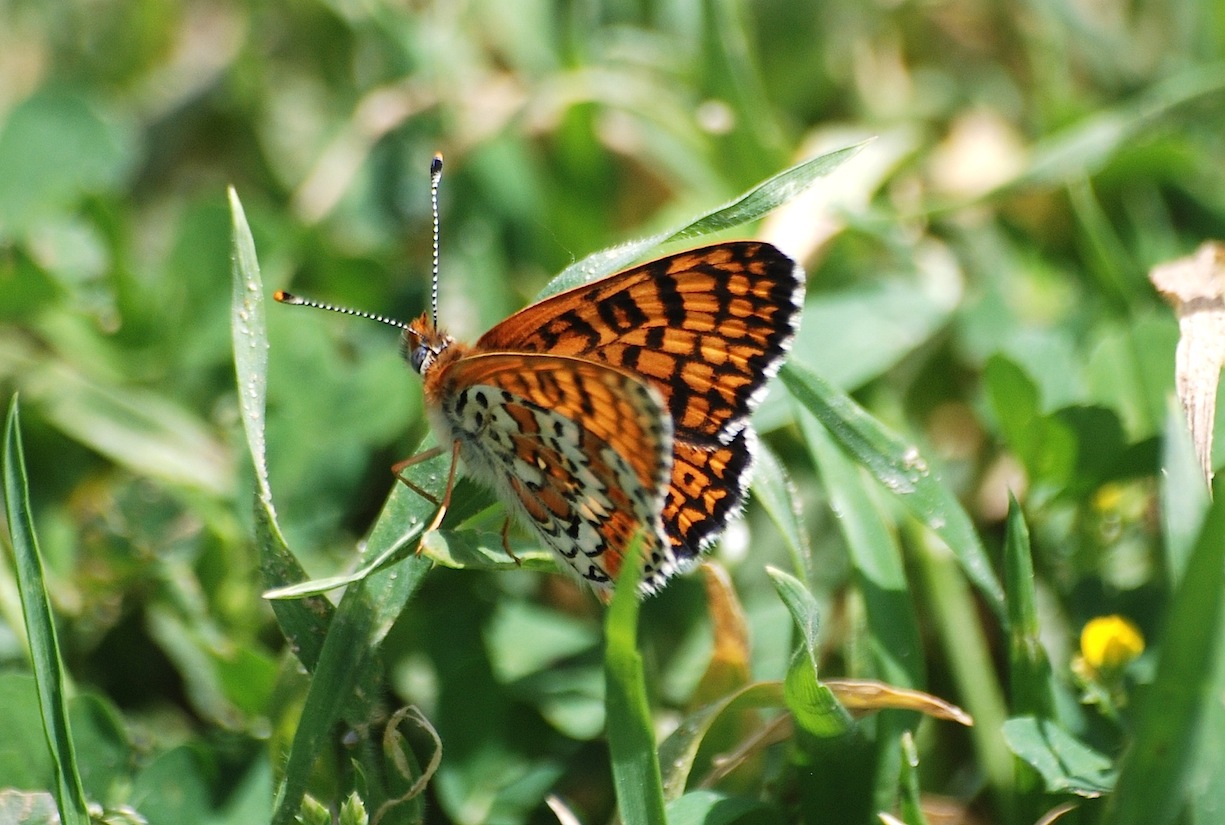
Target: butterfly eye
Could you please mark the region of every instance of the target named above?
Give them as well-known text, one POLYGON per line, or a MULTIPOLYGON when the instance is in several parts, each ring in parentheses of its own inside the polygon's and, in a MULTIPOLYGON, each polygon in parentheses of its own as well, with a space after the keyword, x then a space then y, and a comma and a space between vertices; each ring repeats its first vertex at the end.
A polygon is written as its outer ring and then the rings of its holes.
POLYGON ((409 360, 412 367, 418 374, 422 373, 424 367, 432 354, 430 350, 426 345, 423 344, 418 346, 411 351, 409 360))

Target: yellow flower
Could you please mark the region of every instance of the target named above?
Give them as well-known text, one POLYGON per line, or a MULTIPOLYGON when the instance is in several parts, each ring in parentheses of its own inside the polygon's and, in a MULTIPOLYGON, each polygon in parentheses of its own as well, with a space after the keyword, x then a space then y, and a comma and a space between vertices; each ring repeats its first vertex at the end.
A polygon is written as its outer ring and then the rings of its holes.
POLYGON ((1087 623, 1082 631, 1080 643, 1081 657, 1093 672, 1118 672, 1144 651, 1144 638, 1136 626, 1122 616, 1112 615, 1094 618, 1087 623))

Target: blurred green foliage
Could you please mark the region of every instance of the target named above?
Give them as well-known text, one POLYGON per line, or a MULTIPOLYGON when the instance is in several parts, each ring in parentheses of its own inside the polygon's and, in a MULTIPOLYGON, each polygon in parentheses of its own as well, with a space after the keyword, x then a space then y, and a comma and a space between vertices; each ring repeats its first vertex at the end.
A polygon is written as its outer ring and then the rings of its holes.
MULTIPOLYGON (((756 419, 771 455, 753 501, 714 554, 735 582, 727 591, 691 575, 642 605, 638 644, 657 738, 685 767, 663 766, 671 822, 867 821, 882 809, 916 823, 941 806, 971 810, 984 821, 1028 823, 1070 798, 1080 806, 1060 821, 1220 821, 1225 807, 1225 669, 1213 540, 1198 527, 1208 506, 1171 402, 1177 323, 1146 280, 1147 269, 1225 235, 1225 3, 1050 3, 733 2, 167 3, 131 3, 11 2, 0 7, 0 399, 19 393, 31 505, 72 697, 69 710, 86 796, 118 812, 126 804, 153 823, 256 822, 269 818, 310 688, 341 716, 297 781, 316 812, 375 810, 410 785, 383 751, 382 724, 401 705, 418 705, 443 741, 442 760, 424 795, 383 821, 507 823, 558 821, 545 802, 554 793, 584 822, 608 822, 616 803, 605 729, 602 609, 567 578, 531 570, 454 570, 410 560, 394 614, 330 612, 315 601, 268 607, 270 524, 251 503, 259 486, 245 444, 231 341, 231 218, 225 187, 234 185, 253 233, 264 284, 396 317, 413 317, 429 303, 428 161, 444 152, 441 320, 469 340, 537 295, 552 275, 597 249, 680 225, 800 160, 875 137, 851 162, 748 232, 803 258, 810 294, 787 391, 776 387, 756 419), (976 716, 973 730, 887 710, 833 740, 785 730, 780 698, 745 687, 757 679, 795 683, 796 655, 831 675, 878 679, 945 698, 976 716), (373 644, 356 693, 312 688, 319 629, 330 616, 366 615, 373 644), (1092 616, 1126 614, 1150 647, 1108 686, 1076 665, 1079 630, 1092 616), (874 450, 930 472, 918 506, 871 459, 874 450), (788 569, 806 596, 812 626, 799 634, 766 566, 788 569), (856 408, 873 416, 866 453, 824 428, 856 408), (672 728, 712 701, 722 709, 691 742, 672 728), (993 565, 967 581, 961 563, 981 545, 993 565), (1093 800, 1119 777, 1122 803, 1093 800), (984 582, 1004 581, 1006 611, 984 582)), ((388 466, 414 453, 426 432, 419 391, 386 327, 268 305, 267 468, 285 544, 304 577, 347 572, 393 485, 388 466)), ((0 788, 45 792, 56 785, 40 726, 15 573, 0 568, 0 788)), ((468 508, 446 526, 497 533, 503 511, 463 485, 468 508)), ((405 724, 406 774, 415 777, 435 752, 428 734, 405 724)), ((37 809, 4 792, 0 816, 37 809)))

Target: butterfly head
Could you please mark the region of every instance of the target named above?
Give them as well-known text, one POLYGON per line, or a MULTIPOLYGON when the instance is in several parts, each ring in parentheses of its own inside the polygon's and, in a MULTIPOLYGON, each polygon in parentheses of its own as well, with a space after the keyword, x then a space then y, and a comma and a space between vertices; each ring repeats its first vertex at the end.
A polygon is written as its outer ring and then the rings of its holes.
POLYGON ((418 318, 404 327, 401 339, 401 355, 417 373, 424 376, 440 356, 453 342, 453 338, 437 329, 428 312, 418 318))

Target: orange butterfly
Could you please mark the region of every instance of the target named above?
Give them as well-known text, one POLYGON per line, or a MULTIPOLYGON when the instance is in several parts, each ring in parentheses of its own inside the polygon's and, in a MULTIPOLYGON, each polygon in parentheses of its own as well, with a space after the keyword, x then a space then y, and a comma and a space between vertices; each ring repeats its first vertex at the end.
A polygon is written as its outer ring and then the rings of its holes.
MULTIPOLYGON (((756 438, 748 421, 794 337, 804 294, 803 272, 796 263, 767 242, 722 243, 665 257, 546 298, 510 316, 468 347, 439 330, 434 313, 405 324, 369 316, 401 327, 404 356, 423 379, 426 407, 440 444, 449 445, 475 479, 494 489, 502 501, 603 598, 609 597, 628 547, 637 538, 644 561, 643 595, 657 591, 670 576, 695 562, 744 502, 756 438)), ((337 308, 278 292, 278 302, 337 308)), ((430 173, 435 203, 442 158, 436 157, 430 173)))

